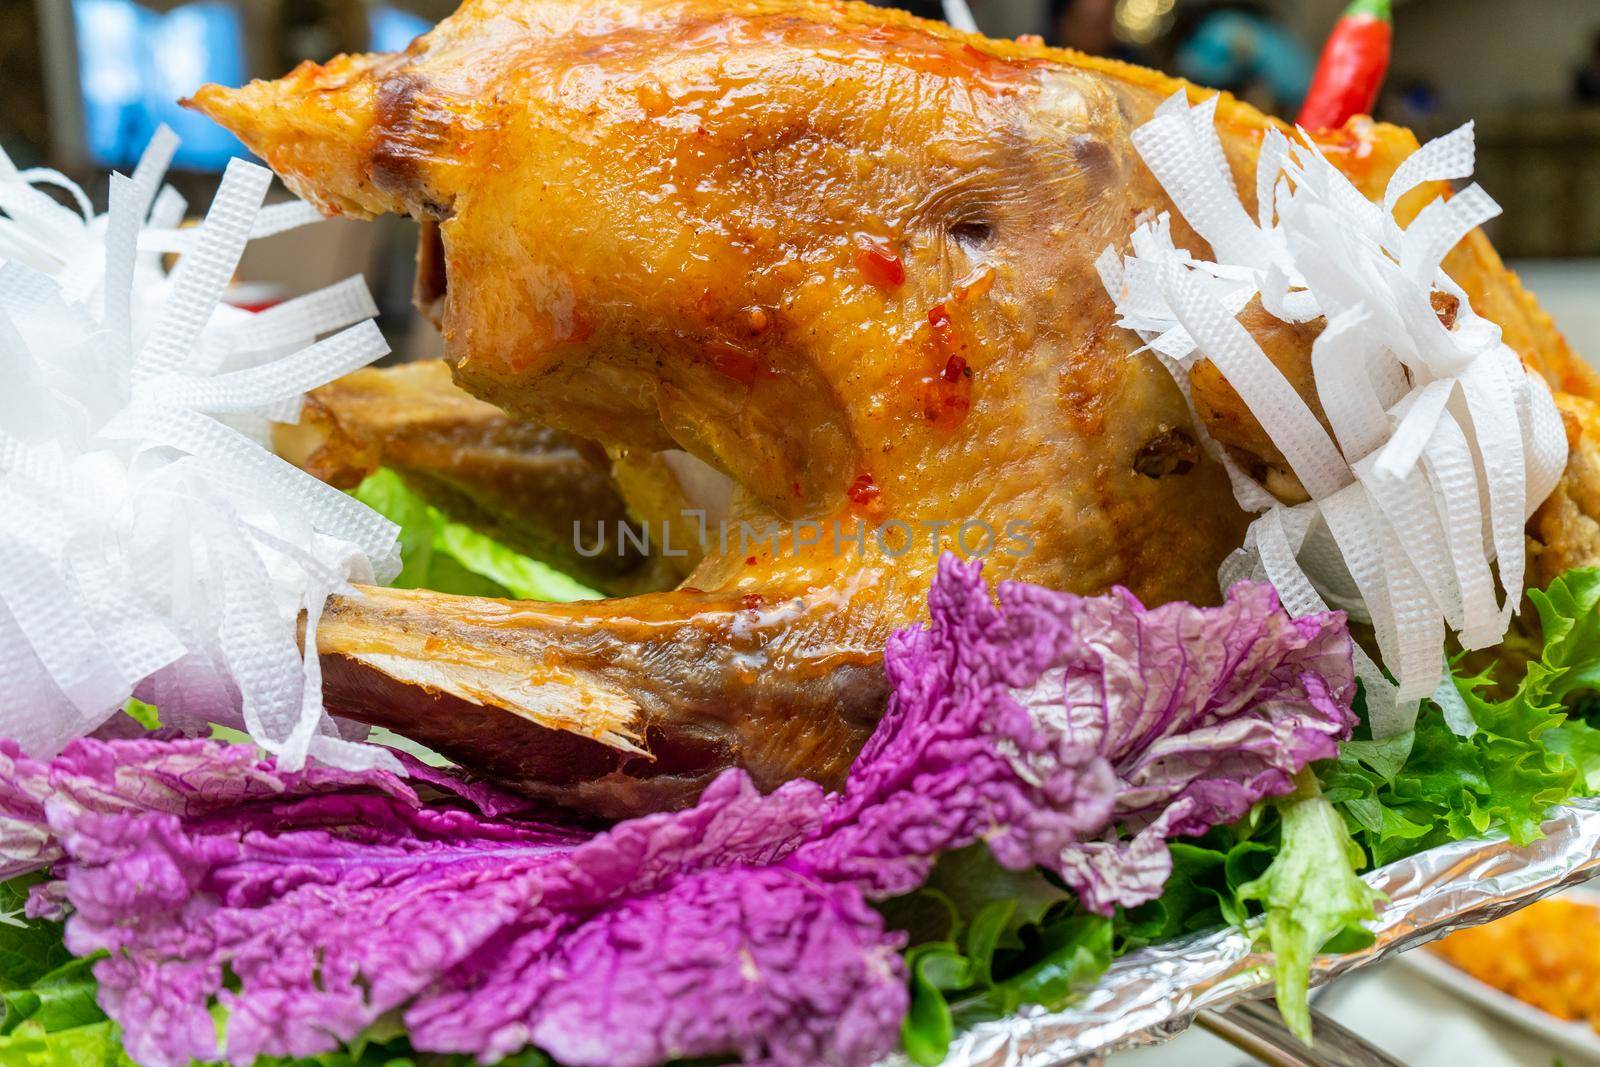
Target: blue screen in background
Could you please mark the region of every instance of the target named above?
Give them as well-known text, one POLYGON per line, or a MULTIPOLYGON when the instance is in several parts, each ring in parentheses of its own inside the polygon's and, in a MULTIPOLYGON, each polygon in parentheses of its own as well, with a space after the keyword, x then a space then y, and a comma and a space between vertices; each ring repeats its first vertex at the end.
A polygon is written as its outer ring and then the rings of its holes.
POLYGON ((370 35, 370 50, 380 52, 396 52, 405 50, 414 38, 427 32, 433 27, 433 23, 414 14, 385 5, 378 5, 372 9, 369 17, 370 35))
POLYGON ((235 5, 219 0, 202 0, 160 14, 127 0, 73 0, 88 151, 95 164, 126 169, 134 164, 158 125, 165 122, 182 137, 175 164, 191 169, 220 170, 232 156, 249 154, 238 140, 205 117, 179 108, 177 101, 208 81, 237 86, 247 79, 241 18, 235 5))

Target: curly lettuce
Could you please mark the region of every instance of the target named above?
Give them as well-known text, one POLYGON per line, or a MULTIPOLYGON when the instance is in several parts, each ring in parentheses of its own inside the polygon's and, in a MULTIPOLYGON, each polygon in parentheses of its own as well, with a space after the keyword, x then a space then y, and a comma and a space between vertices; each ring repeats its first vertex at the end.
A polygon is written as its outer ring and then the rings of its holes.
POLYGON ((1600 784, 1600 732, 1586 721, 1583 704, 1600 686, 1600 569, 1572 570, 1546 589, 1528 593, 1537 613, 1542 641, 1509 694, 1495 699, 1503 687, 1491 670, 1465 675, 1459 665, 1451 678, 1472 720, 1460 733, 1438 708, 1425 708, 1414 732, 1385 742, 1347 742, 1338 760, 1322 772, 1322 785, 1375 865, 1381 865, 1443 843, 1502 829, 1518 845, 1536 839, 1548 810, 1574 796, 1592 794, 1600 784))
POLYGON ((1278 1003, 1290 1027, 1308 1039, 1307 983, 1313 956, 1359 944, 1375 901, 1357 873, 1450 842, 1499 831, 1521 844, 1540 837, 1540 825, 1553 806, 1600 790, 1600 732, 1588 721, 1600 683, 1600 570, 1583 568, 1528 594, 1537 614, 1539 634, 1521 641, 1511 662, 1521 674, 1513 686, 1493 669, 1468 671, 1458 661, 1451 679, 1466 709, 1468 722, 1456 722, 1430 700, 1412 732, 1380 741, 1363 738, 1344 742, 1337 759, 1318 764, 1316 781, 1304 775, 1296 793, 1263 806, 1250 819, 1196 841, 1172 844, 1176 870, 1158 901, 1118 916, 1117 934, 1131 947, 1224 923, 1239 926, 1262 914, 1267 945, 1274 951, 1278 1003))

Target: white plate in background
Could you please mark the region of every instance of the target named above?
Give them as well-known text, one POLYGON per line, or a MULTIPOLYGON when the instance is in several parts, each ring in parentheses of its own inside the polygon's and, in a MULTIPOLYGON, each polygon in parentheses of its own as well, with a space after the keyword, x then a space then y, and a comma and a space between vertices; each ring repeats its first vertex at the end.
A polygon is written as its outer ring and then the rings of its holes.
MULTIPOLYGON (((1600 1034, 1586 1022, 1571 1022, 1561 1019, 1479 980, 1426 948, 1420 948, 1400 955, 1396 962, 1401 966, 1442 986, 1478 1007, 1537 1036, 1542 1040, 1582 1057, 1589 1062, 1600 1063, 1600 1034)), ((1600 894, 1584 888, 1567 894, 1570 898, 1592 906, 1600 906, 1600 894)))

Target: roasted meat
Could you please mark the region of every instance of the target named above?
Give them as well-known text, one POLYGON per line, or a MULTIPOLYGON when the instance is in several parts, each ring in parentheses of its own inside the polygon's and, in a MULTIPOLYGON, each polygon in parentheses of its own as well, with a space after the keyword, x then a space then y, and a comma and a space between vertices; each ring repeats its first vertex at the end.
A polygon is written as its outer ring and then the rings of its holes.
MULTIPOLYGON (((410 213, 438 235, 418 291, 442 327, 457 383, 506 412, 641 456, 683 449, 732 480, 731 526, 709 531, 705 558, 680 590, 559 609, 377 590, 333 604, 319 634, 332 709, 403 731, 517 787, 611 815, 682 802, 724 766, 742 763, 764 786, 801 774, 836 785, 884 703, 879 653, 889 632, 921 617, 939 547, 987 555, 991 574, 1089 594, 1124 584, 1148 602, 1217 600, 1216 568, 1246 529, 1222 470, 1201 451, 1180 390, 1114 319, 1093 262, 1168 201, 1129 137, 1182 82, 1119 63, 970 35, 865 4, 794 0, 473 0, 402 54, 343 57, 236 90, 206 87, 193 104, 238 134, 300 193, 332 214, 410 213)), ((1591 379, 1479 234, 1447 261, 1476 304, 1557 388, 1589 392, 1591 379)), ((1301 491, 1224 380, 1200 380, 1201 410, 1212 431, 1284 500, 1301 491)), ((1409 132, 1361 120, 1325 139, 1327 154, 1372 196, 1417 143, 1409 132)), ((1254 161, 1269 118, 1224 99, 1218 125, 1241 189, 1254 190, 1254 161)), ((1312 333, 1248 322, 1292 381, 1302 378, 1312 333)), ((1177 242, 1204 256, 1206 245, 1174 217, 1177 242)))
POLYGON ((513 417, 455 387, 444 363, 430 361, 356 372, 311 393, 297 424, 276 426, 273 445, 280 455, 338 488, 352 488, 382 465, 396 471, 418 495, 455 519, 555 567, 595 589, 613 595, 675 586, 688 570, 634 542, 619 543, 617 530, 634 519, 610 474, 611 462, 599 445, 513 417), (578 551, 573 534, 574 523, 587 533, 583 552, 578 551))

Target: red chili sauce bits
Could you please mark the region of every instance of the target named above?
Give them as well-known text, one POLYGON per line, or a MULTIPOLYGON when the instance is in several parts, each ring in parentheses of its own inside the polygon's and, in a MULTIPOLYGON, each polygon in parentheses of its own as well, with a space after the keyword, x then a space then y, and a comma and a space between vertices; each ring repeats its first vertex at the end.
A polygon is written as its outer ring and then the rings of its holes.
POLYGON ((859 272, 868 283, 880 289, 891 290, 902 286, 907 278, 904 264, 891 242, 884 238, 858 234, 856 241, 855 264, 859 272))
POLYGON ((941 303, 933 307, 928 314, 930 333, 926 350, 929 372, 918 381, 916 393, 923 417, 939 429, 953 429, 964 421, 971 405, 972 379, 973 373, 965 354, 967 347, 945 304, 941 303))

